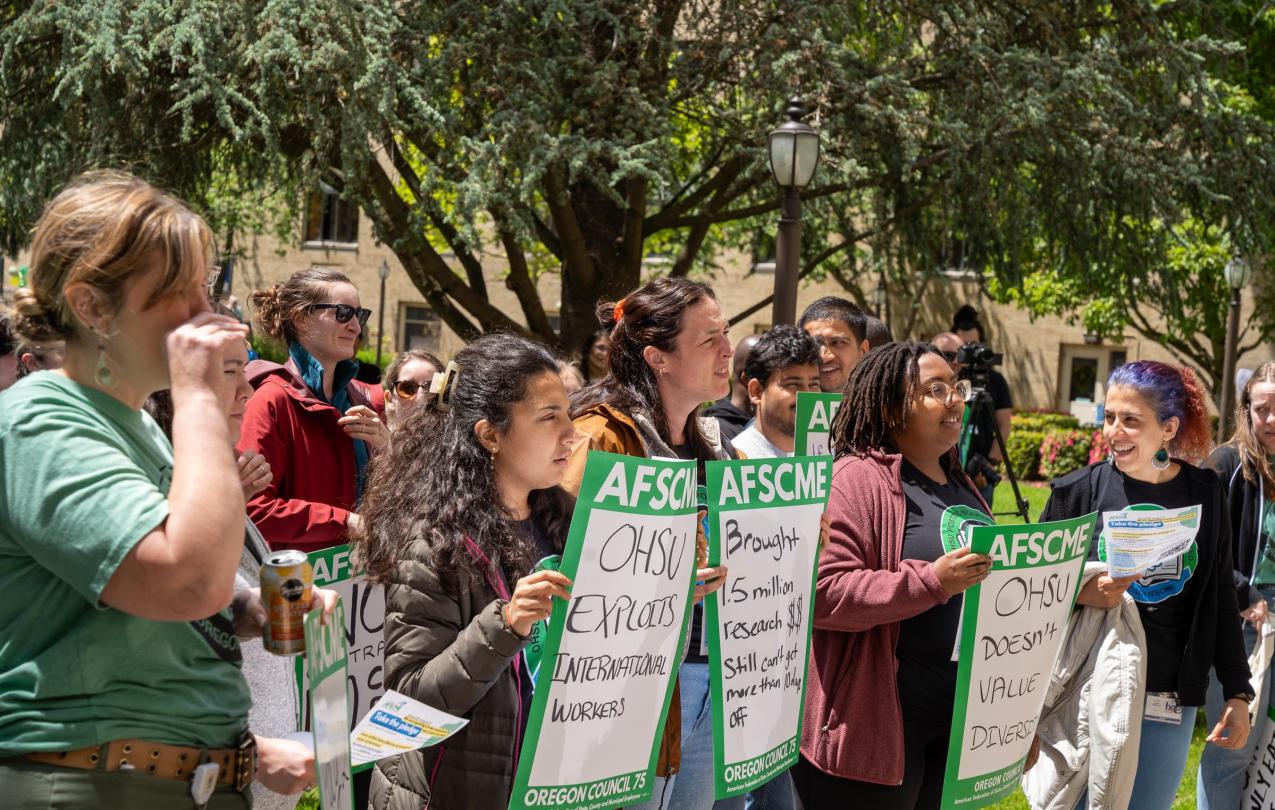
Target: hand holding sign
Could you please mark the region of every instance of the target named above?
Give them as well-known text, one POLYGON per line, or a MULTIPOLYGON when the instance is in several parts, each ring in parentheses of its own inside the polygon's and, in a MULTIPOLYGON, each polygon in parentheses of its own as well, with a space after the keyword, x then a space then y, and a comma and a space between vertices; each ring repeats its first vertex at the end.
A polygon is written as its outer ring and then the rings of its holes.
POLYGON ((991 570, 991 559, 984 555, 973 553, 968 546, 954 550, 937 559, 932 565, 943 588, 950 596, 954 596, 983 581, 991 570))
POLYGON ((553 597, 569 601, 571 580, 557 571, 541 570, 520 579, 516 584, 510 600, 505 607, 505 622, 519 636, 525 638, 529 635, 535 622, 547 619, 551 614, 553 597))

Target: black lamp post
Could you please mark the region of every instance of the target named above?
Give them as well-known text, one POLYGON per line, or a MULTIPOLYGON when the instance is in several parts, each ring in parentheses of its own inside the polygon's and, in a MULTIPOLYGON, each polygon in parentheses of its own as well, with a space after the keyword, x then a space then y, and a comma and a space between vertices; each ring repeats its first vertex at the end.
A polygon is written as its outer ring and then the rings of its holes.
POLYGON ((794 96, 788 103, 786 114, 790 119, 768 134, 768 146, 770 165, 776 181, 782 190, 781 216, 776 241, 776 269, 772 321, 774 325, 796 323, 797 284, 800 267, 800 189, 808 185, 813 177, 820 153, 819 132, 803 121, 805 108, 800 99, 794 96))
POLYGON ((1247 261, 1235 256, 1224 267, 1224 277, 1231 290, 1224 355, 1224 365, 1221 386, 1217 442, 1223 444, 1230 436, 1230 422, 1234 392, 1234 382, 1242 287, 1247 286, 1252 276, 1252 269, 1247 261))
POLYGON ((380 280, 380 290, 378 312, 377 342, 376 347, 375 362, 379 369, 381 362, 386 292, 386 283, 390 273, 390 267, 387 260, 383 259, 378 268, 378 273, 380 280))

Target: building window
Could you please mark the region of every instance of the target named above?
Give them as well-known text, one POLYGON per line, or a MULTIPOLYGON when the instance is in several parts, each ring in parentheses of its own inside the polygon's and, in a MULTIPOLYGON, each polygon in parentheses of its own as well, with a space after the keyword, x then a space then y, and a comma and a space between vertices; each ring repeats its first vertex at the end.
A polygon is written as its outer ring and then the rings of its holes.
POLYGON ((304 240, 308 244, 331 244, 356 245, 358 241, 359 209, 357 205, 351 201, 343 199, 336 190, 324 183, 320 183, 320 189, 310 194, 307 203, 304 240))
POLYGON ((405 304, 401 307, 400 351, 415 349, 426 349, 436 353, 439 351, 441 342, 441 319, 429 306, 405 304))

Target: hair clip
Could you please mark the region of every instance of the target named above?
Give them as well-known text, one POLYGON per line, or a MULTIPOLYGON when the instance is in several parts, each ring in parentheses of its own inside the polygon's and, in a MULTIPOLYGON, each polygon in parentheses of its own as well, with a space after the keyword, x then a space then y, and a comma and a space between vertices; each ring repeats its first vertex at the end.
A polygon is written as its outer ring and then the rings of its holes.
POLYGON ((455 388, 457 378, 461 368, 453 361, 449 361, 444 371, 435 373, 432 377, 429 392, 437 396, 437 402, 444 407, 448 406, 455 388))
POLYGON ((624 314, 624 307, 626 299, 621 299, 615 306, 613 312, 613 323, 618 323, 622 318, 624 314))

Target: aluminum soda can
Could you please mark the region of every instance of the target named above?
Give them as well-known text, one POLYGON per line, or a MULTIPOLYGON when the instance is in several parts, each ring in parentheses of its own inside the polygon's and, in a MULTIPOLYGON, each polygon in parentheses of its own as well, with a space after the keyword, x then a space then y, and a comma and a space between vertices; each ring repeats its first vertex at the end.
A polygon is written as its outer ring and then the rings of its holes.
POLYGON ((312 598, 313 571, 306 554, 298 550, 285 550, 270 554, 262 565, 260 575, 261 598, 267 613, 267 619, 263 632, 263 646, 269 652, 283 656, 293 656, 305 653, 304 620, 312 598))

